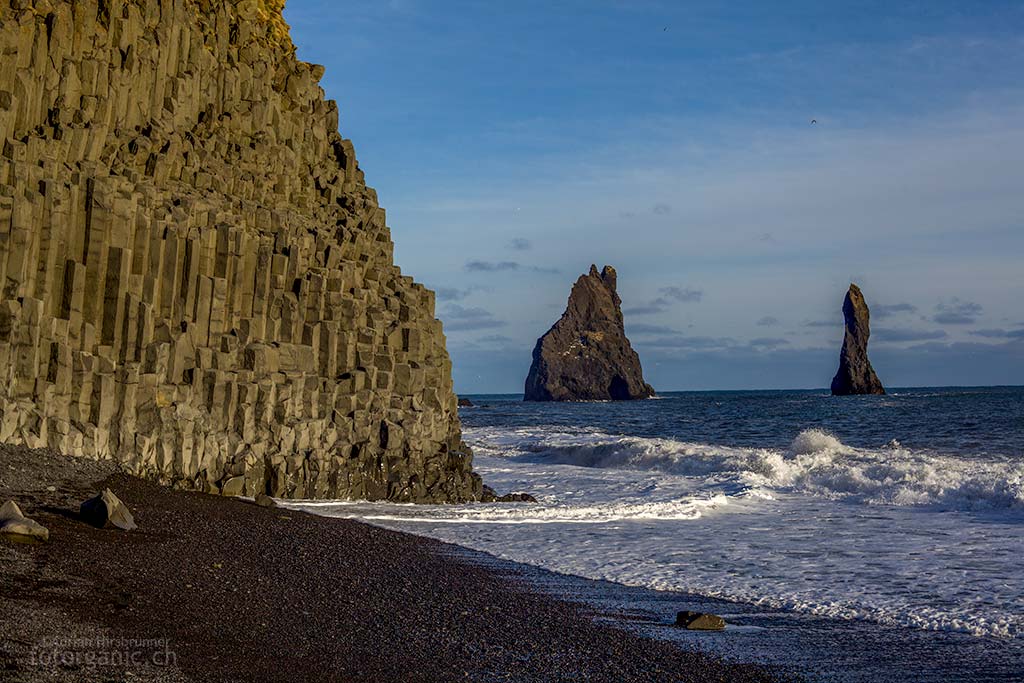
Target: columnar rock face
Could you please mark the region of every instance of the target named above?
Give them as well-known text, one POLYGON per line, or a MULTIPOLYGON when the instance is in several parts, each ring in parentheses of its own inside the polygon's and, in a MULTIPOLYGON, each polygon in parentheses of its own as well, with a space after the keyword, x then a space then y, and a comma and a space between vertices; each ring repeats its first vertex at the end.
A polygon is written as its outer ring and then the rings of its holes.
POLYGON ((617 277, 614 269, 607 265, 600 273, 593 264, 590 272, 577 280, 570 295, 566 311, 558 322, 538 341, 533 354, 533 363, 525 383, 525 401, 540 401, 629 400, 654 396, 654 390, 644 381, 639 359, 625 335, 620 299, 617 293, 617 277))
POLYGON ((96 458, 118 458, 134 472, 177 485, 217 492, 416 501, 475 501, 483 492, 461 434, 442 326, 434 317, 434 295, 395 267, 385 215, 357 164, 351 143, 338 134, 338 110, 318 85, 324 68, 297 61, 277 0, 0 0, 0 440, 96 458))
POLYGON ((843 305, 845 321, 845 337, 841 352, 839 369, 831 385, 832 395, 885 394, 885 390, 875 373, 867 356, 867 347, 870 334, 869 311, 861 290, 855 284, 851 284, 843 305))

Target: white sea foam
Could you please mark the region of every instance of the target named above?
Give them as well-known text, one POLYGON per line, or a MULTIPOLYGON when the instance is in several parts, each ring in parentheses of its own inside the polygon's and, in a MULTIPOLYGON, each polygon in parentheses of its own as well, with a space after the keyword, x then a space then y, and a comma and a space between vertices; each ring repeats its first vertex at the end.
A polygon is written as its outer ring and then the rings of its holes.
POLYGON ((808 429, 798 433, 787 450, 734 447, 684 442, 671 439, 618 436, 597 432, 537 429, 504 431, 488 428, 467 430, 469 438, 482 445, 481 452, 500 457, 601 469, 610 468, 659 471, 679 476, 713 478, 720 483, 731 480, 747 488, 772 489, 835 498, 856 499, 869 504, 896 505, 930 505, 948 509, 973 511, 994 510, 1024 511, 1024 464, 1009 460, 966 460, 905 449, 894 439, 878 450, 847 447, 836 436, 819 429, 808 429))
POLYGON ((694 520, 700 518, 703 510, 710 510, 729 504, 728 498, 722 494, 712 498, 664 502, 622 503, 611 503, 577 506, 573 505, 545 504, 512 506, 506 505, 480 505, 462 510, 457 517, 452 517, 449 509, 443 507, 430 510, 421 510, 419 514, 395 516, 391 515, 365 515, 364 519, 382 521, 399 519, 407 521, 501 524, 600 524, 628 520, 694 520))
POLYGON ((803 455, 816 453, 829 450, 836 451, 840 450, 844 448, 843 444, 833 435, 821 429, 808 429, 803 431, 794 439, 790 448, 790 452, 797 455, 803 455))

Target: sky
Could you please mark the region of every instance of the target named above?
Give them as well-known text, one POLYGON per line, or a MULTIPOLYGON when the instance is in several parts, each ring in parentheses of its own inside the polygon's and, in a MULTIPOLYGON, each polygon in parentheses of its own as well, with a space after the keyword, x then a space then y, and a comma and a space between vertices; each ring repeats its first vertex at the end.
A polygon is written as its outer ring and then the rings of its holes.
POLYGON ((562 315, 572 283, 592 265, 616 267, 628 335, 641 358, 646 378, 657 390, 827 388, 837 367, 842 335, 842 300, 851 281, 860 285, 872 310, 871 359, 883 383, 891 387, 1024 384, 1024 3, 994 0, 901 2, 679 2, 595 0, 533 2, 288 0, 285 12, 301 59, 327 66, 322 88, 339 103, 341 134, 353 140, 361 167, 386 210, 401 271, 436 290, 459 393, 521 393, 536 340, 562 315))

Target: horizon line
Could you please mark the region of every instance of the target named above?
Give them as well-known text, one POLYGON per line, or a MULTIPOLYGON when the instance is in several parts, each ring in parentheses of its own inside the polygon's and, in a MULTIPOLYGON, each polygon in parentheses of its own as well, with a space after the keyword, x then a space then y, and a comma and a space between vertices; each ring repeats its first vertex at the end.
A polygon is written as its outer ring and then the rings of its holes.
MULTIPOLYGON (((821 391, 826 393, 832 390, 828 387, 805 387, 801 388, 758 388, 736 389, 677 389, 661 391, 656 391, 656 395, 669 394, 700 393, 730 393, 753 392, 795 392, 799 391, 812 392, 821 391)), ((1024 389, 1024 384, 993 384, 991 385, 936 385, 902 386, 886 387, 887 395, 895 391, 907 391, 929 389, 1024 389)), ((477 396, 523 396, 525 392, 455 392, 459 397, 477 396)), ((629 401, 566 401, 562 403, 590 402, 631 402, 629 401)))

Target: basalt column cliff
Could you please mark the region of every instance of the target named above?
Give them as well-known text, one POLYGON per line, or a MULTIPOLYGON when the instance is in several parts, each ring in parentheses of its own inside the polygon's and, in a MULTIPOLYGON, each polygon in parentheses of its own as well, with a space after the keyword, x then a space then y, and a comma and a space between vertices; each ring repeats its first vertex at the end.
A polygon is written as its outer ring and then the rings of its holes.
POLYGON ((183 487, 228 493, 430 501, 478 500, 482 487, 461 434, 442 326, 434 317, 434 295, 395 267, 385 215, 357 165, 351 143, 338 135, 338 110, 318 85, 323 68, 297 61, 278 0, 0 0, 0 441, 125 462, 131 471, 183 487))

